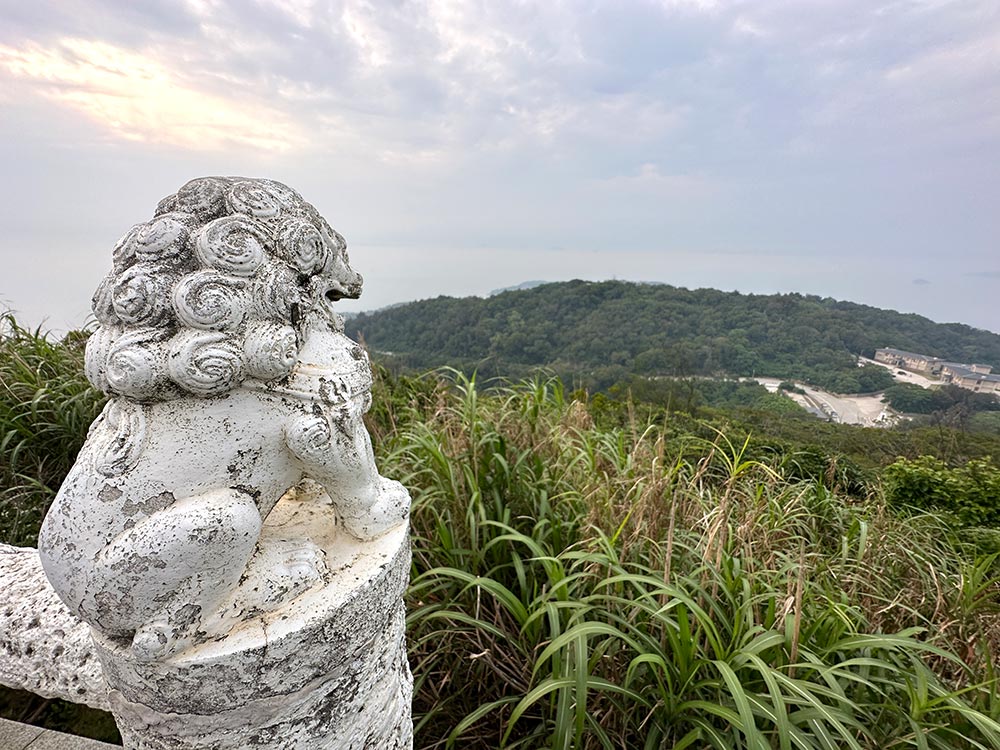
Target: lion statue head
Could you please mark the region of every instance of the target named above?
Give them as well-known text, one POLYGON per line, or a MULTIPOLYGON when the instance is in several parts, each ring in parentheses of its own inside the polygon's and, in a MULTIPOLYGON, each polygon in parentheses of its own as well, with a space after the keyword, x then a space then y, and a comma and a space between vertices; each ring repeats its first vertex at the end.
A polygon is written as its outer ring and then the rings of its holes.
POLYGON ((151 221, 133 226, 113 248, 113 270, 103 279, 93 298, 93 310, 100 326, 87 342, 86 375, 93 385, 109 395, 147 402, 186 397, 211 397, 224 394, 249 380, 272 382, 289 376, 305 336, 305 320, 320 313, 335 327, 343 324, 328 306, 340 298, 358 298, 363 278, 350 268, 344 240, 298 192, 274 180, 236 177, 206 177, 192 180, 159 203, 151 221))

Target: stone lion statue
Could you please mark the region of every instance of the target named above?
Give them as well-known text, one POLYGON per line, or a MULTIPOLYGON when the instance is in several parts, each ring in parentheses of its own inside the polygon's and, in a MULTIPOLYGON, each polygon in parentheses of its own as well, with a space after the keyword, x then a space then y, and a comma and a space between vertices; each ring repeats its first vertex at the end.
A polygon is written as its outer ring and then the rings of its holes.
POLYGON ((363 278, 350 268, 344 239, 297 192, 278 182, 260 179, 208 177, 191 181, 160 202, 151 221, 132 227, 113 248, 113 268, 94 293, 93 309, 100 326, 87 342, 86 377, 110 397, 46 517, 38 542, 45 573, 67 606, 103 635, 130 646, 137 660, 158 660, 227 630, 227 622, 276 607, 307 589, 323 575, 322 552, 301 540, 261 542, 262 524, 281 497, 312 480, 326 491, 347 534, 369 540, 406 521, 410 499, 401 484, 379 476, 362 416, 370 405, 371 372, 364 351, 343 334, 343 321, 332 309, 338 299, 359 297, 363 278))

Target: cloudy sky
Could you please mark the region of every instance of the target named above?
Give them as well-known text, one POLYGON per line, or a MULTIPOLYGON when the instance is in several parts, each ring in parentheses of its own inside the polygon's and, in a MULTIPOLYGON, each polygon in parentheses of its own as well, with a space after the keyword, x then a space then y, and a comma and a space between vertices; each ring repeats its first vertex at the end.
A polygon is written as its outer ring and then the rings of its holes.
POLYGON ((441 294, 476 295, 531 279, 620 278, 756 292, 797 291, 891 307, 1000 332, 1000 7, 996 0, 691 0, 564 2, 245 0, 0 0, 0 299, 29 322, 59 329, 82 322, 117 237, 189 178, 213 173, 274 177, 298 189, 348 238, 353 265, 367 277, 365 295, 344 309, 364 309, 441 294))

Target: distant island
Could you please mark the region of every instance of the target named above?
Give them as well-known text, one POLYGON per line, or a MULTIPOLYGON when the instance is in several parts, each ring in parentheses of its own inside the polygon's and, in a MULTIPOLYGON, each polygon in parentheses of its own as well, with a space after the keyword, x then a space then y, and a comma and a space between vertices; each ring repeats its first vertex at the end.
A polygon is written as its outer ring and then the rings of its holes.
POLYGON ((757 295, 621 281, 591 282, 577 280, 554 283, 529 282, 487 297, 438 297, 353 316, 346 326, 349 335, 361 338, 373 352, 389 352, 400 365, 420 369, 446 364, 493 374, 518 375, 538 366, 581 378, 591 387, 607 386, 630 375, 679 377, 700 376, 763 376, 798 379, 840 393, 872 392, 892 385, 891 375, 882 367, 858 367, 858 357, 874 357, 877 349, 891 346, 954 362, 975 362, 1000 367, 1000 335, 959 323, 936 323, 924 317, 828 298, 798 294, 757 295))

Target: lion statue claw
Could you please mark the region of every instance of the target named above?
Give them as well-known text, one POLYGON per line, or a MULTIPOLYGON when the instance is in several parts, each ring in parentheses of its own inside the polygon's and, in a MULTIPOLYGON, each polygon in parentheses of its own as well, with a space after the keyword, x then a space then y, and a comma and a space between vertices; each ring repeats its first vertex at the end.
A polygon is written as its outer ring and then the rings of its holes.
POLYGON ((94 312, 100 324, 87 344, 86 373, 91 382, 111 397, 47 514, 38 541, 44 571, 65 603, 97 631, 130 646, 137 660, 165 659, 195 642, 224 631, 234 612, 267 611, 303 593, 327 575, 322 551, 307 540, 262 538, 263 523, 280 499, 305 481, 319 483, 333 504, 345 532, 359 539, 372 539, 407 521, 410 499, 402 485, 379 475, 362 417, 370 405, 371 371, 364 351, 344 335, 342 321, 331 307, 338 299, 359 297, 363 278, 350 268, 343 238, 294 190, 271 180, 211 177, 193 180, 160 203, 152 221, 132 227, 114 248, 114 267, 94 294, 94 312))

